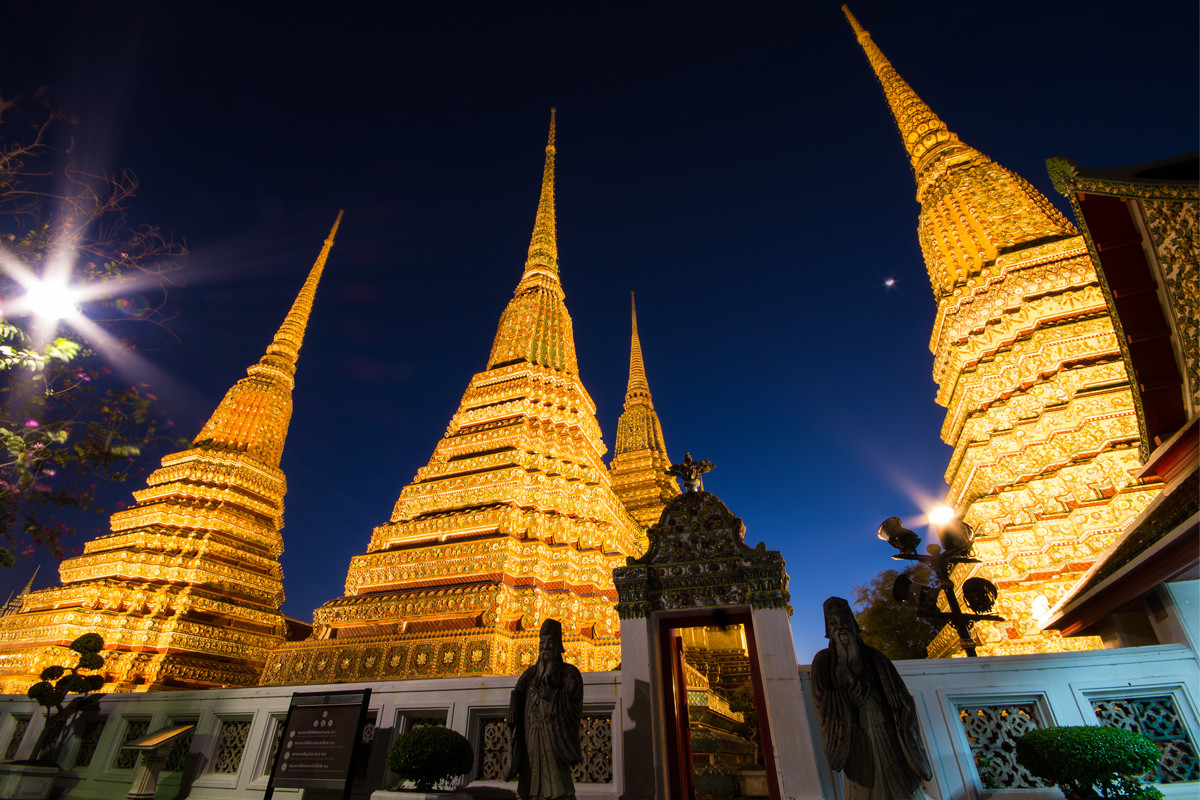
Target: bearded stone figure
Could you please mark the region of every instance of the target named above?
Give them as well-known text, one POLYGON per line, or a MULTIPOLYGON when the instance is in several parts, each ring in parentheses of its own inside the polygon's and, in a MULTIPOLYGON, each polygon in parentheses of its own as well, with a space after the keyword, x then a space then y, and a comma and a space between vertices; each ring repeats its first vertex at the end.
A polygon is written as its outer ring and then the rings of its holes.
POLYGON ((539 656, 537 662, 522 673, 511 694, 508 721, 512 736, 511 763, 507 780, 518 777, 517 795, 522 800, 556 800, 576 797, 570 768, 582 760, 580 744, 580 720, 582 709, 583 684, 579 669, 563 660, 562 626, 558 620, 548 619, 542 623, 539 632, 539 656))
POLYGON ((931 765, 922 741, 914 701, 889 658, 864 643, 848 601, 833 596, 824 603, 826 634, 831 646, 815 655, 812 667, 813 692, 824 741, 824 753, 832 769, 844 772, 846 800, 922 800, 927 797, 920 784, 932 776, 931 765))

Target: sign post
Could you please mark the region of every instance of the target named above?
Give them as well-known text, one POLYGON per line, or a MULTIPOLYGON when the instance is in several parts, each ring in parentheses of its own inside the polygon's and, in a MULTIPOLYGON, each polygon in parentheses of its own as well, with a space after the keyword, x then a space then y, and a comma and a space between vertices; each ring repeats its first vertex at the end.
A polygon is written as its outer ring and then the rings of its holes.
POLYGON ((126 795, 127 800, 154 800, 157 792, 157 782, 159 774, 167 759, 169 750, 168 745, 174 745, 183 736, 194 731, 196 725, 188 723, 163 728, 127 744, 123 749, 131 749, 142 753, 135 778, 130 790, 126 795))
POLYGON ((366 723, 371 689, 293 694, 263 800, 271 800, 275 788, 307 788, 325 790, 343 789, 343 800, 348 800, 351 790, 351 775, 361 742, 362 731, 366 723))

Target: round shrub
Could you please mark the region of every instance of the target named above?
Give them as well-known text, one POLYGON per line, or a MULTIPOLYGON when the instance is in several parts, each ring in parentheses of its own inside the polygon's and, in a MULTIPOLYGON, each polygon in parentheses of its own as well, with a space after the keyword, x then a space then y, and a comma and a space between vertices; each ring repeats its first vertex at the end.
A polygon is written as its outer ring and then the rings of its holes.
POLYGON ((474 764, 474 753, 469 741, 462 735, 450 729, 437 726, 425 726, 412 729, 403 735, 393 744, 388 753, 388 766, 404 781, 412 781, 418 791, 431 791, 434 786, 471 770, 474 764))
POLYGON ((1065 726, 1028 731, 1017 740, 1017 761, 1034 775, 1059 786, 1066 797, 1087 798, 1138 798, 1146 800, 1163 797, 1157 789, 1143 783, 1138 777, 1157 766, 1160 756, 1158 747, 1144 735, 1118 728, 1093 726, 1065 726))

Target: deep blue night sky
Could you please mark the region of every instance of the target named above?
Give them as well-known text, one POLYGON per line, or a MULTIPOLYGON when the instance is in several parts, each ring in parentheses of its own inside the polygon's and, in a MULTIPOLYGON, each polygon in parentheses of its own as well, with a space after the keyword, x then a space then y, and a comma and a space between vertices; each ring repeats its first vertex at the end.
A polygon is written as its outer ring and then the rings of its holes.
MULTIPOLYGON (((890 566, 890 548, 873 537, 880 520, 894 514, 919 523, 922 501, 940 498, 949 448, 941 443, 928 344, 935 309, 917 240, 912 174, 881 91, 835 1, 739 4, 432 4, 371 12, 351 4, 308 12, 293 4, 45 3, 7 1, 0 41, 0 86, 29 90, 45 84, 54 103, 79 119, 72 159, 82 167, 133 169, 142 184, 130 218, 167 227, 191 248, 183 286, 170 288, 173 338, 142 342, 155 371, 143 373, 189 438, 261 353, 284 316, 339 208, 347 210, 301 351, 293 420, 283 463, 288 479, 284 611, 306 620, 321 602, 341 596, 346 570, 440 438, 472 374, 484 368, 499 317, 520 276, 537 201, 549 107, 558 107, 557 209, 561 273, 583 376, 610 448, 624 393, 628 361, 628 293, 635 290, 648 377, 670 452, 715 461, 705 485, 747 522, 747 541, 781 550, 789 566, 798 660, 806 664, 823 644, 819 605, 890 566)), ((1065 209, 1046 176, 1044 158, 1064 154, 1091 168, 1130 165, 1196 149, 1198 109, 1197 5, 1183 2, 864 2, 851 7, 903 77, 963 140, 1026 178, 1065 209)), ((29 578, 30 561, 0 576, 0 599, 29 578)))

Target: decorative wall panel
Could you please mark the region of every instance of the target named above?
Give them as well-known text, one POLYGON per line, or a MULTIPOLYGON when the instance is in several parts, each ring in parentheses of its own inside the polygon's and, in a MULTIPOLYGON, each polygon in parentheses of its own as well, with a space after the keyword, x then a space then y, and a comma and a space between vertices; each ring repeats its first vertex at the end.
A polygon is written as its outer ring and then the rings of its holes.
POLYGON ((221 719, 217 736, 218 745, 208 772, 219 774, 233 774, 238 772, 246 749, 247 740, 253 720, 245 719, 221 719))
POLYGON ((9 761, 15 758, 19 747, 31 720, 30 715, 14 715, 12 730, 8 743, 5 749, 4 760, 9 761))
POLYGON ((1016 740, 1027 731, 1042 727, 1038 722, 1035 703, 1018 704, 967 706, 959 707, 959 715, 984 789, 1034 788, 1047 786, 1034 776, 1016 762, 1016 740))
POLYGON ((107 722, 108 717, 101 717, 87 721, 79 738, 79 746, 76 752, 73 765, 76 770, 89 766, 93 759, 102 734, 107 722))
POLYGON ((1195 743, 1177 709, 1175 699, 1170 695, 1165 695, 1098 700, 1094 701, 1093 709, 1099 722, 1104 725, 1121 728, 1145 735, 1157 744, 1161 753, 1160 763, 1150 778, 1159 783, 1200 782, 1200 766, 1195 743))
POLYGON ((125 719, 125 726, 122 737, 122 746, 118 749, 113 762, 113 769, 132 769, 136 766, 140 755, 140 751, 125 749, 124 746, 145 736, 149 733, 150 719, 136 719, 125 719))

